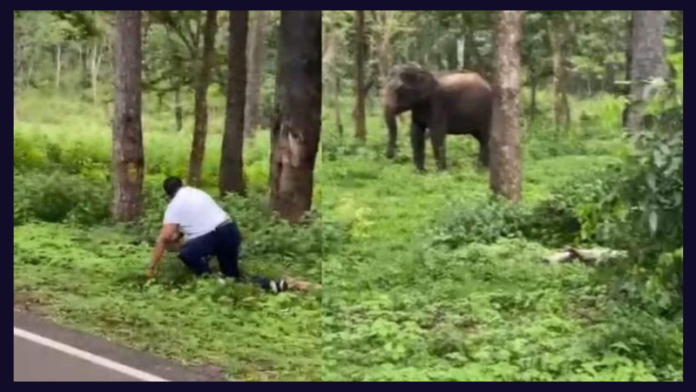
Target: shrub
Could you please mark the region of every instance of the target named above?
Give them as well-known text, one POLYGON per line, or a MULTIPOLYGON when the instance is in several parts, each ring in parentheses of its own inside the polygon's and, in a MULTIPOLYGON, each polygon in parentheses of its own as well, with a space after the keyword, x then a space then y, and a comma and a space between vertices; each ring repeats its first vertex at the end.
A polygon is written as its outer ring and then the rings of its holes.
POLYGON ((68 220, 83 224, 93 224, 104 221, 109 218, 110 187, 106 184, 93 183, 79 176, 69 175, 61 172, 49 173, 34 173, 15 176, 14 189, 15 219, 15 225, 23 223, 31 219, 35 219, 48 222, 60 222, 68 220))
POLYGON ((525 211, 518 207, 509 206, 501 202, 492 201, 470 208, 460 208, 453 206, 447 209, 445 215, 435 229, 433 235, 433 243, 454 248, 471 243, 492 243, 501 238, 521 237, 522 233, 522 223, 526 215, 525 211))

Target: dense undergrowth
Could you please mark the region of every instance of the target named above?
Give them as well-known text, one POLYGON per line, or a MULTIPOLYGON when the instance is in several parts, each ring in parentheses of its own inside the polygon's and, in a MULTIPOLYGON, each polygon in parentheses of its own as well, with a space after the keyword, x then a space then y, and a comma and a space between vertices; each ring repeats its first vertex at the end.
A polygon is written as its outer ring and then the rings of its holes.
POLYGON ((325 222, 342 222, 350 232, 340 251, 324 260, 323 325, 323 379, 336 380, 683 380, 683 300, 681 295, 683 251, 681 128, 660 124, 674 132, 655 132, 637 150, 625 137, 620 125, 622 104, 608 95, 571 103, 577 116, 572 129, 559 134, 543 116, 525 127, 523 204, 514 207, 490 198, 486 173, 475 168, 476 143, 468 137, 447 137, 448 172, 437 173, 428 146, 425 176, 416 172, 411 162, 408 138, 402 130, 399 154, 392 162, 384 158, 386 132, 377 112, 368 119, 368 141, 363 147, 339 138, 325 118, 322 216, 325 222), (548 265, 543 259, 566 246, 607 247, 629 251, 627 259, 616 259, 597 267, 581 264, 548 265))
MULTIPOLYGON (((620 124, 622 103, 609 95, 571 103, 575 118, 571 130, 556 132, 544 114, 525 124, 523 203, 514 207, 490 198, 487 173, 475 166, 476 143, 469 137, 448 137, 448 171, 437 173, 428 147, 427 175, 413 169, 405 122, 400 125, 399 155, 391 161, 384 158, 386 132, 376 106, 368 119, 368 143, 353 144, 348 120, 344 140, 338 137, 330 109, 324 115, 321 155, 317 164, 314 220, 306 226, 292 227, 274 219, 265 208, 268 170, 268 136, 264 131, 244 150, 249 198, 227 198, 221 203, 238 220, 245 238, 242 265, 246 271, 274 276, 287 273, 324 284, 321 292, 272 296, 242 284, 220 286, 215 280, 196 280, 172 257, 156 281, 146 284, 143 272, 165 203, 159 187, 166 174, 186 174, 191 134, 172 131, 172 114, 155 109, 145 110, 146 214, 142 222, 127 227, 109 224, 110 185, 110 147, 107 115, 80 101, 29 93, 22 94, 14 142, 15 302, 70 325, 191 364, 222 367, 229 378, 289 380, 683 380, 683 166, 682 105, 671 102, 655 108, 655 130, 639 136, 638 149, 625 137, 620 124), (596 266, 576 264, 547 265, 543 258, 569 245, 626 250, 627 257, 596 266)), ((220 116, 212 116, 202 185, 215 194, 221 123, 220 116)), ((549 95, 538 93, 540 113, 551 113, 549 95)))
MULTIPOLYGON (((190 132, 177 133, 168 126, 172 119, 155 110, 145 110, 146 212, 142 222, 127 226, 116 226, 109 222, 111 197, 110 162, 110 130, 104 113, 79 100, 28 92, 22 95, 19 121, 15 121, 14 145, 15 303, 46 314, 60 322, 190 364, 216 366, 230 378, 254 380, 316 380, 320 377, 321 293, 268 295, 245 283, 220 285, 215 279, 194 279, 174 256, 168 256, 160 275, 147 284, 144 273, 166 203, 160 185, 167 174, 185 177, 190 147, 190 132)), ((222 200, 223 207, 237 220, 244 237, 241 263, 244 271, 275 277, 288 274, 315 282, 321 282, 321 260, 324 236, 318 211, 310 224, 295 228, 274 218, 267 210, 265 201, 268 167, 268 134, 262 131, 247 147, 245 156, 249 198, 232 197, 222 200)), ((211 117, 211 130, 204 165, 203 186, 215 196, 220 148, 220 115, 211 117)))

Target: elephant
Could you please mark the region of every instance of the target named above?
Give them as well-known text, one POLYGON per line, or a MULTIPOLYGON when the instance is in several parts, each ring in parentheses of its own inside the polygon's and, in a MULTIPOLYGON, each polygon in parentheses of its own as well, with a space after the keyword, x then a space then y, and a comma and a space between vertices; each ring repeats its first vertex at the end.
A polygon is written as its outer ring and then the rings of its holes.
POLYGON ((489 83, 478 74, 473 72, 448 72, 435 74, 416 66, 397 66, 392 71, 382 91, 382 101, 384 109, 384 117, 389 133, 389 140, 386 153, 387 158, 393 158, 396 150, 397 128, 396 117, 403 112, 411 111, 411 141, 415 166, 420 172, 424 171, 425 133, 429 131, 434 155, 439 170, 446 170, 445 138, 447 134, 458 135, 472 135, 479 143, 479 161, 484 167, 488 167, 489 160, 488 145, 491 129, 493 98, 493 91, 489 83))

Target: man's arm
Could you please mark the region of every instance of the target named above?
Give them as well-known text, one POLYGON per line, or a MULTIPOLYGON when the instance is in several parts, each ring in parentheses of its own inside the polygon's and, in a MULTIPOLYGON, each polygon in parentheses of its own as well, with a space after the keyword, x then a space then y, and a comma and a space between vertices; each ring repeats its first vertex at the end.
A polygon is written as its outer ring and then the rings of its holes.
POLYGON ((157 239, 152 255, 151 263, 148 267, 148 277, 153 277, 157 267, 166 249, 167 245, 178 240, 180 237, 177 225, 175 224, 164 224, 157 239))

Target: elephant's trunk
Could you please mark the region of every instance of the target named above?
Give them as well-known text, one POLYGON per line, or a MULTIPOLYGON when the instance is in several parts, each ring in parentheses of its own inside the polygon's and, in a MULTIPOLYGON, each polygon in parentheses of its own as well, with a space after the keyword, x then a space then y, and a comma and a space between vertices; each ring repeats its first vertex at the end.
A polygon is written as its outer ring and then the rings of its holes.
POLYGON ((393 159, 395 155, 397 134, 398 129, 397 126, 397 119, 396 121, 397 111, 393 107, 389 106, 385 106, 384 113, 385 122, 386 122, 389 134, 389 138, 387 147, 386 156, 389 159, 393 159))

